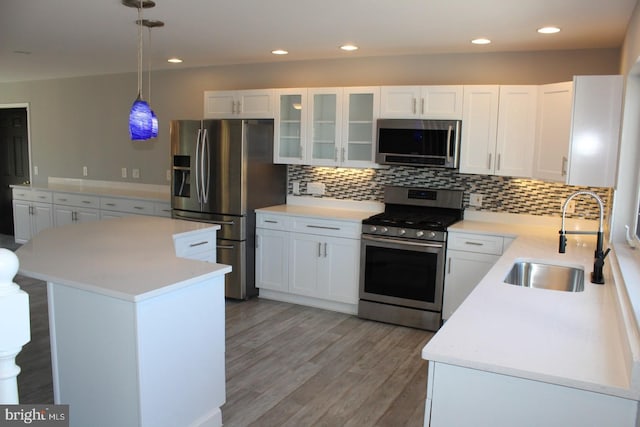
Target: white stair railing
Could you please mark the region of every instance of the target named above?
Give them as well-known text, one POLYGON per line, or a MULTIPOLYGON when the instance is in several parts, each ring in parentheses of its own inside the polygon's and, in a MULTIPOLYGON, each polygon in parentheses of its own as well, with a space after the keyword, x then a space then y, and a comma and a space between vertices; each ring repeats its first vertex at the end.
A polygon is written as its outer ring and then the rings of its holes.
POLYGON ((15 404, 19 403, 17 376, 20 372, 20 367, 15 364, 15 358, 25 344, 30 341, 29 297, 13 280, 18 271, 19 263, 17 256, 8 249, 0 248, 0 404, 15 404))

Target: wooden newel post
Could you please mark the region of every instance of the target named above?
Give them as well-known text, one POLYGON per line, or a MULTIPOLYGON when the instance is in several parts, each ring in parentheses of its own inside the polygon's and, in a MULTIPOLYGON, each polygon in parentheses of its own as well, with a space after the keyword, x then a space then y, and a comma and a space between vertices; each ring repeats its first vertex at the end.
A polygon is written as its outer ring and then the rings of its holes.
POLYGON ((25 344, 30 341, 30 330, 29 301, 28 294, 21 289, 13 280, 19 268, 19 262, 17 256, 8 249, 0 248, 0 404, 19 404, 17 381, 17 376, 20 372, 20 368, 15 363, 15 358, 25 344))

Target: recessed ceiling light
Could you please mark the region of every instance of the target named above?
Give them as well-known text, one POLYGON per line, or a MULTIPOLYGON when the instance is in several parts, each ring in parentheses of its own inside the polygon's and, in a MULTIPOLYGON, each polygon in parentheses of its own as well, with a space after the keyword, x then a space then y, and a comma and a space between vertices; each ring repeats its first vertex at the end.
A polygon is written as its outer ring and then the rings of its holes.
POLYGON ((289 52, 283 49, 278 49, 274 50, 270 53, 277 55, 285 55, 289 53, 289 52))
POLYGON ((343 45, 339 48, 345 51, 355 51, 359 49, 358 46, 351 44, 347 44, 343 45))
POLYGON ((183 60, 179 58, 175 57, 167 59, 167 62, 176 64, 184 62, 183 61, 183 60))
POLYGON ((486 38, 476 38, 478 39, 474 39, 471 41, 473 44, 482 45, 490 44, 491 42, 491 40, 486 38))
POLYGON ((543 34, 552 34, 560 32, 560 28, 552 26, 547 26, 538 29, 537 32, 543 34))

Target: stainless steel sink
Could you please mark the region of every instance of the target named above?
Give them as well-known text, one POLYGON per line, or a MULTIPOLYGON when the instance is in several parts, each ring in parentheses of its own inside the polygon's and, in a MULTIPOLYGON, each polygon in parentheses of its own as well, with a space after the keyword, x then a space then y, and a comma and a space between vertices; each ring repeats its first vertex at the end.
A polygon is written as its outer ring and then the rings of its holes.
POLYGON ((580 268, 534 262, 525 261, 514 263, 512 268, 503 281, 513 285, 535 288, 572 292, 582 292, 584 289, 584 270, 580 268))

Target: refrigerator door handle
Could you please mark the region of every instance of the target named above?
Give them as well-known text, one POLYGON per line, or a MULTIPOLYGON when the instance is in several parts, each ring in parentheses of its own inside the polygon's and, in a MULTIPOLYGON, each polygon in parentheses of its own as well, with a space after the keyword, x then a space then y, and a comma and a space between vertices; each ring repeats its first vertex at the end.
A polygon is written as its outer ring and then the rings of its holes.
POLYGON ((207 132, 207 129, 204 129, 203 137, 201 163, 202 162, 201 178, 202 180, 202 187, 203 201, 206 205, 208 202, 208 198, 210 183, 210 157, 211 153, 210 148, 210 143, 207 132))
POLYGON ((197 199, 199 203, 202 203, 202 199, 200 189, 200 172, 199 168, 200 148, 202 129, 198 129, 196 140, 196 147, 195 154, 196 152, 195 165, 195 182, 197 199))

